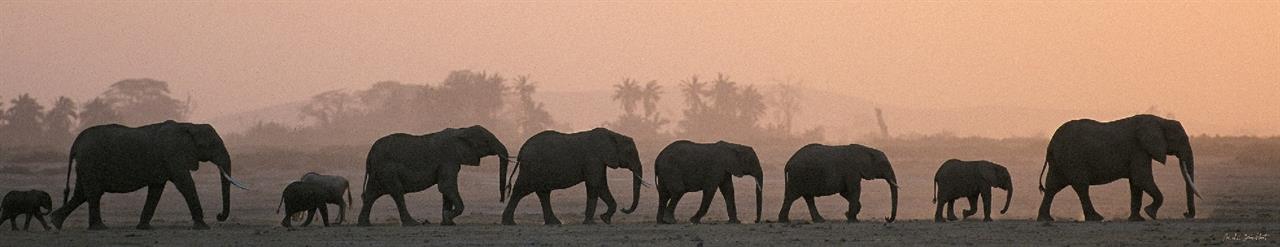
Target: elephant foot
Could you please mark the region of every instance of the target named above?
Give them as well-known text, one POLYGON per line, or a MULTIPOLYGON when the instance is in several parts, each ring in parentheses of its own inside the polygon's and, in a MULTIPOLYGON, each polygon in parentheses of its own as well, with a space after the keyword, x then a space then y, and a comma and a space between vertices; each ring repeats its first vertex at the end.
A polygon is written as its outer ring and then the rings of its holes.
POLYGON ((1195 213, 1194 209, 1183 214, 1184 217, 1188 219, 1192 219, 1195 218, 1196 213, 1195 213))
POLYGON ((357 223, 357 226, 364 227, 372 226, 372 225, 369 221, 365 220, 367 221, 361 221, 357 223))
POLYGON ((693 224, 701 224, 701 217, 692 217, 688 220, 693 224))
POLYGON ((814 223, 824 223, 825 221, 825 219, 820 217, 816 217, 812 219, 813 224, 814 223))
POLYGON ((151 230, 154 228, 148 223, 141 223, 134 227, 138 230, 151 230))
POLYGON ((790 222, 789 218, 781 217, 779 217, 777 221, 779 223, 790 223, 790 222))
POLYGON ((1105 218, 1101 216, 1102 215, 1094 214, 1086 214, 1085 217, 1085 221, 1091 221, 1095 222, 1097 221, 1101 221, 1105 218))
POLYGON ((727 223, 730 224, 739 224, 741 223, 740 220, 735 218, 730 218, 727 223))
POLYGON ((1046 222, 1050 222, 1055 220, 1051 217, 1046 215, 1040 215, 1037 217, 1037 221, 1046 222))
POLYGON ((62 223, 64 222, 66 215, 58 213, 56 210, 55 212, 51 214, 51 222, 54 226, 56 228, 60 230, 62 227, 62 223))
POLYGON ((411 220, 402 220, 401 225, 405 227, 422 225, 421 224, 421 223, 411 220))
POLYGON ((946 222, 947 221, 943 219, 945 218, 939 217, 935 217, 933 222, 940 223, 946 222))
POLYGON ((505 219, 500 223, 503 225, 516 225, 516 224, 513 220, 509 219, 505 219))
POLYGON ((856 218, 848 218, 847 220, 846 218, 846 223, 856 223, 860 222, 860 220, 856 218))
POLYGON ((545 218, 544 221, 544 225, 560 225, 562 224, 560 220, 557 219, 559 218, 545 218))
MULTIPOLYGON (((952 215, 949 216, 945 219, 949 221, 955 221, 959 219, 956 216, 952 215)), ((967 215, 965 217, 967 220, 967 215)))
POLYGON ((197 230, 205 230, 210 229, 210 226, 203 222, 198 222, 194 224, 193 225, 192 229, 197 230))
POLYGON ((983 220, 983 222, 989 222, 994 221, 989 217, 985 217, 983 220))
POLYGON ((1157 219, 1156 215, 1159 209, 1158 207, 1149 206, 1144 208, 1144 210, 1147 215, 1147 216, 1153 220, 1157 219))
POLYGON ((104 224, 100 224, 100 223, 98 224, 90 224, 90 227, 89 225, 88 230, 104 230, 108 229, 104 224))
POLYGON ((440 225, 445 226, 452 226, 457 224, 454 221, 450 220, 442 220, 440 224, 440 225))
POLYGON ((607 214, 603 214, 605 215, 600 215, 600 218, 603 223, 607 224, 611 224, 611 216, 613 215, 607 214))
POLYGON ((1128 216, 1128 220, 1134 222, 1138 222, 1145 221, 1145 219, 1139 215, 1135 214, 1132 214, 1129 218, 1128 216))

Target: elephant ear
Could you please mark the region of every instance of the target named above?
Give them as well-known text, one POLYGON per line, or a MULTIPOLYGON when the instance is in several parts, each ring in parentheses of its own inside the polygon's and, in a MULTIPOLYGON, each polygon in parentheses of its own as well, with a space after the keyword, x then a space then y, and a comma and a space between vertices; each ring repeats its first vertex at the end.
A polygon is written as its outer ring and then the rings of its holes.
POLYGON ((750 157, 753 152, 748 147, 729 145, 729 147, 736 159, 734 164, 726 166, 726 171, 730 174, 736 177, 743 177, 749 170, 752 162, 750 157))
POLYGON ((979 171, 981 178, 985 181, 988 186, 994 186, 1000 183, 1000 179, 998 175, 998 169, 996 166, 984 163, 979 171))
POLYGON ((1165 163, 1167 158, 1167 149, 1168 145, 1165 138, 1162 130, 1158 123, 1145 122, 1138 128, 1137 135, 1138 141, 1142 147, 1148 154, 1151 158, 1161 163, 1165 163))
POLYGON ((480 154, 477 150, 477 145, 465 135, 459 135, 456 139, 451 145, 457 162, 463 165, 478 166, 480 162, 480 154))
POLYGON ((602 146, 607 149, 603 152, 605 155, 605 162, 607 167, 614 169, 621 167, 622 155, 623 150, 625 149, 627 137, 621 135, 608 130, 600 128, 607 138, 608 143, 602 146))

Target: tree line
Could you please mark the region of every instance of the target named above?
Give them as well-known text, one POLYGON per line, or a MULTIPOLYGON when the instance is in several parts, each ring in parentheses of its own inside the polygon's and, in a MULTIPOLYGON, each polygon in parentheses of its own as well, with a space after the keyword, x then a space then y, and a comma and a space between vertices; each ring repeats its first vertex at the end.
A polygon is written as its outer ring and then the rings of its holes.
POLYGON ((92 126, 115 123, 135 126, 167 120, 186 120, 192 109, 193 103, 190 99, 184 100, 175 99, 170 93, 168 82, 147 78, 122 80, 112 84, 98 96, 80 103, 68 97, 60 96, 50 102, 50 106, 47 110, 40 100, 25 93, 17 95, 6 103, 0 99, 0 149, 15 149, 54 148, 60 150, 69 145, 79 131, 92 126))

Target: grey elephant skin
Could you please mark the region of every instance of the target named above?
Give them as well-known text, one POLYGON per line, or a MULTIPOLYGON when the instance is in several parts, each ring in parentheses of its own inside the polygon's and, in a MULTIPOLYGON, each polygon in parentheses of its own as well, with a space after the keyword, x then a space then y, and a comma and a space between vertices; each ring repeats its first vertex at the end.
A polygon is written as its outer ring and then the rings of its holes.
POLYGON ((281 222, 281 226, 286 227, 292 227, 291 215, 301 212, 306 211, 307 213, 303 226, 309 226, 317 210, 321 215, 321 221, 325 227, 330 226, 327 209, 327 204, 332 202, 332 197, 329 189, 325 184, 309 181, 295 181, 286 186, 282 194, 280 203, 277 208, 277 213, 280 213, 280 204, 285 208, 285 215, 281 222))
POLYGON ((38 190, 30 190, 26 191, 11 191, 5 194, 2 201, 0 201, 0 227, 6 221, 10 221, 12 231, 20 230, 17 226, 17 216, 26 214, 23 230, 29 230, 32 217, 37 219, 46 231, 50 229, 43 216, 52 210, 52 203, 51 196, 46 192, 38 190))
POLYGON ((495 155, 499 158, 501 171, 499 175, 502 184, 505 184, 505 173, 508 163, 508 154, 505 146, 487 128, 478 125, 465 128, 450 128, 437 132, 424 135, 414 135, 398 133, 379 138, 372 146, 367 157, 364 190, 362 194, 363 205, 358 220, 358 226, 371 226, 369 218, 374 202, 383 195, 390 195, 396 204, 402 226, 409 226, 430 223, 426 221, 420 223, 413 219, 408 212, 404 201, 404 193, 423 191, 437 184, 442 195, 443 207, 442 225, 454 225, 453 219, 462 213, 465 208, 463 201, 459 194, 458 175, 462 165, 478 166, 482 157, 495 155))
MULTIPOLYGON (((315 183, 324 186, 326 194, 325 202, 331 204, 337 204, 339 211, 335 224, 340 225, 345 222, 346 211, 351 202, 351 196, 349 182, 346 178, 334 175, 324 175, 314 172, 309 172, 302 177, 300 181, 315 183), (343 197, 345 193, 346 198, 343 197)), ((310 216, 308 219, 302 226, 307 226, 310 221, 310 216)))
POLYGON ((552 190, 568 188, 586 182, 587 202, 583 224, 593 224, 597 201, 603 201, 607 207, 606 211, 599 216, 602 221, 609 224, 616 208, 616 204, 606 182, 606 168, 628 168, 633 174, 633 205, 621 211, 628 214, 634 211, 637 206, 643 173, 634 140, 629 137, 604 128, 597 128, 592 130, 569 134, 553 131, 544 131, 529 138, 523 145, 517 158, 516 172, 518 176, 511 191, 511 198, 503 212, 503 225, 514 225, 514 212, 520 200, 530 193, 536 193, 543 210, 544 224, 553 225, 560 224, 551 207, 550 194, 552 190))
POLYGON ((1131 212, 1129 220, 1136 221, 1144 220, 1139 211, 1144 193, 1152 197, 1152 203, 1143 209, 1151 219, 1155 219, 1164 198, 1155 182, 1152 172, 1151 159, 1164 164, 1168 155, 1176 156, 1185 182, 1187 210, 1183 217, 1192 218, 1196 215, 1193 195, 1199 196, 1194 184, 1194 157, 1188 136, 1180 122, 1144 114, 1108 122, 1100 122, 1089 119, 1071 120, 1057 129, 1050 141, 1042 174, 1047 170, 1040 188, 1044 195, 1038 214, 1038 221, 1052 221, 1050 210, 1054 196, 1068 185, 1077 193, 1086 221, 1099 221, 1104 218, 1093 208, 1088 186, 1105 184, 1121 179, 1129 179, 1131 196, 1131 212))
POLYGON ((220 170, 222 211, 217 216, 218 221, 224 221, 229 217, 230 209, 229 185, 245 188, 231 176, 231 160, 222 139, 211 125, 168 121, 135 128, 114 124, 94 126, 82 131, 72 144, 68 166, 68 185, 72 168, 76 173, 74 193, 70 193, 70 188, 64 191, 64 204, 52 213, 52 223, 60 230, 66 217, 83 203, 89 202, 89 230, 106 229, 101 217, 100 200, 104 193, 128 193, 147 187, 148 193, 137 229, 151 229, 150 221, 166 184, 171 182, 183 196, 188 206, 195 229, 207 229, 201 204, 190 172, 199 169, 198 162, 211 162, 220 170), (70 194, 69 201, 65 195, 70 194))
POLYGON ((825 221, 819 214, 814 202, 814 197, 838 194, 849 202, 846 216, 847 222, 858 222, 857 215, 861 209, 860 195, 861 191, 861 180, 884 179, 890 187, 892 207, 890 216, 884 220, 892 223, 896 218, 898 203, 898 187, 895 174, 891 164, 884 153, 874 148, 856 144, 833 146, 818 144, 809 144, 798 150, 788 161, 784 169, 785 175, 785 191, 783 203, 778 218, 778 222, 789 222, 789 210, 797 198, 804 198, 814 223, 825 221))
POLYGON ((654 164, 654 170, 659 197, 657 223, 662 224, 675 224, 674 210, 683 195, 689 192, 702 192, 702 199, 699 209, 689 220, 693 223, 700 223, 719 188, 724 198, 730 223, 739 223, 735 204, 732 178, 748 175, 755 177, 756 207, 756 222, 759 223, 761 214, 761 191, 763 184, 763 174, 760 162, 754 149, 748 146, 722 141, 714 143, 697 143, 681 139, 670 144, 660 152, 654 164))
POLYGON ((934 177, 935 192, 933 202, 936 203, 934 222, 941 222, 958 220, 954 213, 954 204, 957 199, 966 198, 969 203, 969 209, 963 211, 964 218, 974 215, 977 211, 977 202, 980 197, 983 203, 984 221, 991 221, 991 203, 993 187, 1006 190, 1006 200, 1004 208, 999 212, 1003 214, 1007 212, 1013 193, 1013 189, 1009 172, 1004 166, 988 161, 965 161, 953 159, 944 162, 939 168, 934 177), (946 208, 947 218, 943 218, 942 213, 944 209, 944 204, 946 208))

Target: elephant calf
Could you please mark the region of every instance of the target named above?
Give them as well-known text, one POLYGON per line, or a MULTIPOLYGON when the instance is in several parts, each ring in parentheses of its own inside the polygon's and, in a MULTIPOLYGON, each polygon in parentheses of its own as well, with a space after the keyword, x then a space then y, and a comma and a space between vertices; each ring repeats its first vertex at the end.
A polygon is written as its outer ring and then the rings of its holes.
MULTIPOLYGON (((343 177, 334 175, 323 175, 313 172, 309 172, 302 177, 300 181, 313 182, 323 185, 326 189, 327 195, 326 202, 336 204, 340 210, 335 224, 340 225, 345 221, 346 209, 350 207, 351 199, 351 195, 349 185, 349 181, 343 177), (346 196, 345 201, 343 197, 344 193, 346 196)), ((303 226, 309 225, 304 223, 303 226)))
MULTIPOLYGON (((327 203, 332 203, 327 189, 323 184, 314 182, 302 181, 297 181, 291 183, 287 186, 282 194, 281 204, 285 207, 285 216, 280 225, 286 227, 292 227, 290 217, 295 214, 303 211, 307 211, 307 217, 303 224, 305 226, 309 224, 313 218, 316 211, 319 210, 324 227, 329 225, 327 210, 327 203)), ((277 213, 279 213, 280 206, 278 204, 277 213)))
POLYGON ((957 218, 954 213, 954 201, 960 198, 967 198, 969 203, 969 209, 965 210, 962 215, 966 218, 976 213, 976 203, 978 198, 982 197, 984 212, 984 221, 991 221, 991 188, 994 187, 1006 190, 1006 203, 1000 213, 1003 214, 1007 212, 1013 192, 1010 174, 1004 166, 987 161, 964 161, 952 159, 944 162, 935 175, 934 181, 936 189, 933 202, 936 202, 935 222, 955 221, 957 218), (946 208, 947 217, 944 221, 942 215, 944 204, 946 208))
POLYGON ((46 231, 50 229, 43 216, 52 210, 51 197, 47 192, 36 190, 31 190, 27 191, 11 191, 6 194, 0 204, 0 226, 5 221, 11 220, 11 226, 14 231, 19 230, 17 226, 17 215, 27 214, 23 230, 29 230, 31 220, 33 216, 38 220, 46 231), (45 208, 48 211, 42 211, 41 208, 45 208))

